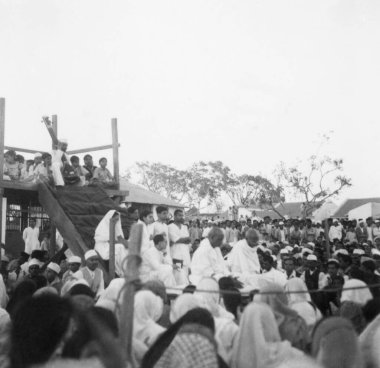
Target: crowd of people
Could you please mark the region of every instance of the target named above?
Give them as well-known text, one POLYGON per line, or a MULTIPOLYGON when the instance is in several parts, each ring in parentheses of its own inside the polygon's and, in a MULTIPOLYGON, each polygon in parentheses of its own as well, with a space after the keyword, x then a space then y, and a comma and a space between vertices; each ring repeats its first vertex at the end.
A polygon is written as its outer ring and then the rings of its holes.
POLYGON ((41 153, 36 152, 33 159, 28 159, 12 150, 7 151, 4 155, 3 179, 7 180, 16 181, 24 183, 35 183, 40 180, 59 187, 66 185, 72 185, 83 186, 91 184, 97 184, 108 187, 115 186, 115 181, 111 173, 107 167, 107 159, 103 157, 99 159, 99 167, 94 165, 92 155, 85 154, 82 165, 79 157, 75 155, 70 156, 66 153, 68 146, 67 140, 63 139, 58 142, 57 147, 50 152, 41 153))
MULTIPOLYGON (((319 224, 309 219, 243 219, 231 221, 186 220, 183 210, 176 210, 171 222, 166 206, 158 206, 156 210, 157 222, 150 210, 140 212, 132 206, 127 209, 130 220, 142 226, 140 280, 134 300, 131 367, 224 367, 239 368, 314 367, 365 368, 380 367, 380 354, 376 346, 380 339, 380 220, 371 218, 355 221, 329 219, 319 224)), ((86 252, 83 259, 67 251, 60 259, 48 260, 47 251, 32 245, 26 240, 39 238, 35 231, 25 231, 25 250, 18 259, 11 259, 2 249, 0 289, 0 367, 64 366, 121 367, 127 365, 123 347, 120 342, 122 312, 126 281, 124 277, 129 244, 126 230, 118 211, 113 210, 106 214, 95 231, 95 248, 86 252), (117 277, 107 284, 99 261, 109 261, 110 232, 109 223, 115 219, 115 266, 117 277)))

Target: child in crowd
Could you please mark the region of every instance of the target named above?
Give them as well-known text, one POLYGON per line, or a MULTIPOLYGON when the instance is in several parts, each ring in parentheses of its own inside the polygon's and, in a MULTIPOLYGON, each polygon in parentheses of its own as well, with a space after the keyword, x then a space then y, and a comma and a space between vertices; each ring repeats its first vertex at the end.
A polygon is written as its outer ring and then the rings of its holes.
POLYGON ((95 169, 93 176, 93 179, 107 185, 112 184, 114 183, 114 179, 111 173, 107 168, 107 159, 102 157, 99 161, 100 167, 95 169))
POLYGON ((21 164, 17 161, 16 160, 16 152, 12 150, 10 150, 6 152, 4 156, 5 160, 4 167, 4 175, 6 180, 19 180, 20 178, 22 168, 22 164, 21 164))
POLYGON ((86 183, 86 176, 88 173, 80 164, 80 160, 78 156, 72 156, 70 159, 72 167, 73 167, 76 175, 79 176, 80 180, 81 180, 79 184, 80 186, 84 186, 86 183))

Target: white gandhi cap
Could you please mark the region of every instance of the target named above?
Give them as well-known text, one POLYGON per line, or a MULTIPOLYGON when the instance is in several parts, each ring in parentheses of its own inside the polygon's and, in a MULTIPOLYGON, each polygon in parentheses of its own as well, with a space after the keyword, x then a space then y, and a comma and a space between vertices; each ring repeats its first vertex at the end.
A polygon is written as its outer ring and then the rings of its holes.
POLYGON ((89 260, 87 259, 94 257, 98 257, 98 255, 96 251, 94 250, 90 250, 86 252, 84 258, 85 256, 85 260, 89 260))
POLYGON ((51 262, 50 262, 47 267, 49 269, 53 271, 58 274, 60 273, 61 269, 59 265, 55 263, 51 262))

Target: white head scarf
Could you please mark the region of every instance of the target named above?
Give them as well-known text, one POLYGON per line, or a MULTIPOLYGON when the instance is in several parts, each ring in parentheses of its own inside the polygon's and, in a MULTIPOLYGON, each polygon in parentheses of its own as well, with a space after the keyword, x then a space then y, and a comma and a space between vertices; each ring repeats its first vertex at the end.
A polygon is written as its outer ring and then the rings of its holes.
POLYGON ((186 293, 187 294, 182 294, 176 298, 172 304, 170 315, 170 319, 171 323, 174 323, 187 313, 189 311, 195 308, 206 308, 205 303, 199 298, 198 298, 192 294, 186 293))
POLYGON ((360 305, 363 306, 370 300, 374 297, 372 295, 367 285, 363 281, 356 279, 349 279, 344 285, 341 298, 341 302, 347 301, 351 301, 360 305), (346 290, 350 288, 361 288, 359 289, 346 290))
POLYGON ((125 278, 114 278, 110 283, 106 289, 102 292, 96 304, 96 306, 104 308, 116 313, 119 300, 123 299, 122 298, 122 293, 121 291, 125 284, 125 278))
POLYGON ((298 278, 293 278, 288 281, 285 287, 285 291, 287 295, 289 307, 297 312, 305 321, 308 327, 312 327, 322 316, 320 312, 316 306, 311 305, 311 298, 306 285, 302 279, 298 278))
POLYGON ((142 290, 136 293, 134 303, 134 314, 133 337, 142 342, 149 347, 155 342, 159 335, 165 331, 164 328, 156 323, 163 313, 163 300, 148 290, 142 290))
POLYGON ((301 353, 292 347, 288 341, 281 341, 281 339, 273 312, 269 306, 265 304, 253 302, 247 306, 242 316, 239 332, 234 342, 234 348, 232 358, 232 368, 274 368, 292 358, 296 355, 301 355, 301 353))
POLYGON ((366 368, 367 367, 380 368, 380 356, 378 347, 380 343, 380 314, 371 322, 359 337, 359 342, 366 368))

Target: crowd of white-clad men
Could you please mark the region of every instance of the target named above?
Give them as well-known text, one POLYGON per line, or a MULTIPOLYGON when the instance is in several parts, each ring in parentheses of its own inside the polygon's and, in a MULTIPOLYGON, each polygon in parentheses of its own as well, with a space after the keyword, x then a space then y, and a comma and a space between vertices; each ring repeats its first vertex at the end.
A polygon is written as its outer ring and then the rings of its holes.
POLYGON ((71 366, 112 367, 230 367, 236 368, 315 367, 380 367, 380 353, 377 346, 380 341, 380 284, 379 277, 380 255, 380 222, 369 218, 364 221, 329 220, 327 224, 315 224, 310 220, 241 219, 237 221, 189 221, 186 225, 183 210, 175 211, 173 221, 168 222, 168 209, 161 205, 157 209, 158 220, 154 222, 153 212, 128 208, 131 218, 143 225, 139 290, 135 295, 133 325, 132 363, 125 361, 124 349, 119 340, 120 303, 123 298, 125 279, 120 277, 105 285, 98 258, 109 259, 109 222, 116 217, 116 271, 121 277, 125 270, 123 261, 128 254, 128 244, 117 211, 110 211, 99 224, 95 232, 95 248, 86 253, 83 260, 67 252, 62 260, 46 263, 46 252, 41 247, 34 222, 24 233, 25 250, 17 260, 9 260, 3 252, 2 263, 0 325, 0 354, 2 367, 27 367, 38 366, 61 367, 71 366))

